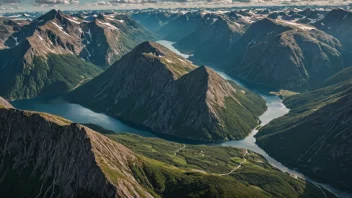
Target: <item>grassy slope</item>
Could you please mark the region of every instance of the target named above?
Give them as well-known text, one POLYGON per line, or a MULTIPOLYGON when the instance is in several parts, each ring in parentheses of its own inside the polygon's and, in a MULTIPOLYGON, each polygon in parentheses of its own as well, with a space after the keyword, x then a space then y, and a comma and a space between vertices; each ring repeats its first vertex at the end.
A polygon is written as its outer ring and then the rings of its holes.
POLYGON ((221 147, 197 145, 184 145, 154 138, 145 138, 140 136, 129 134, 111 134, 107 136, 124 145, 140 155, 143 162, 143 166, 134 166, 133 170, 138 181, 144 185, 150 191, 152 191, 163 197, 318 197, 323 196, 320 190, 314 186, 298 179, 292 177, 285 173, 279 171, 269 165, 264 158, 253 152, 249 152, 245 157, 247 161, 237 170, 227 176, 221 176, 220 174, 228 173, 242 162, 245 150, 228 147, 221 147))
POLYGON ((229 80, 230 83, 237 91, 235 95, 239 103, 229 98, 225 98, 225 104, 226 108, 219 108, 220 116, 226 131, 228 132, 227 136, 232 137, 232 139, 241 139, 245 138, 248 134, 254 128, 259 124, 258 117, 266 111, 267 107, 264 99, 257 95, 241 87, 235 83, 229 80))
POLYGON ((328 86, 340 83, 341 82, 351 79, 352 75, 352 67, 347 67, 329 78, 325 80, 325 86, 328 86))
MULTIPOLYGON (((349 152, 350 147, 349 134, 348 129, 350 124, 348 117, 350 107, 348 103, 352 90, 351 88, 352 80, 342 81, 341 83, 330 86, 310 92, 296 95, 289 97, 284 100, 285 105, 291 109, 289 114, 274 120, 260 130, 257 136, 257 140, 258 144, 275 158, 285 163, 286 165, 297 168, 309 176, 345 189, 351 190, 351 172, 349 168, 351 163, 349 152)), ((340 82, 338 80, 333 82, 340 82)))
POLYGON ((7 98, 15 99, 28 98, 51 94, 59 94, 68 91, 86 80, 88 80, 99 74, 102 70, 94 65, 84 61, 78 57, 71 55, 58 55, 52 54, 48 56, 47 60, 36 56, 32 64, 24 66, 24 68, 18 68, 14 67, 1 74, 4 78, 0 79, 0 94, 7 98))

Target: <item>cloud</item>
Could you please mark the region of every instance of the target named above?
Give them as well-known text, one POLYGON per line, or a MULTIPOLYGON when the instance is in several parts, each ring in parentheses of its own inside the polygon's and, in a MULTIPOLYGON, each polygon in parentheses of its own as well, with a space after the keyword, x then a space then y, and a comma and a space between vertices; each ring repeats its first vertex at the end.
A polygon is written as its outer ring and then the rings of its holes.
POLYGON ((35 0, 35 3, 40 4, 75 4, 79 3, 79 0, 35 0))
POLYGON ((0 0, 0 4, 3 3, 20 3, 20 0, 0 0))

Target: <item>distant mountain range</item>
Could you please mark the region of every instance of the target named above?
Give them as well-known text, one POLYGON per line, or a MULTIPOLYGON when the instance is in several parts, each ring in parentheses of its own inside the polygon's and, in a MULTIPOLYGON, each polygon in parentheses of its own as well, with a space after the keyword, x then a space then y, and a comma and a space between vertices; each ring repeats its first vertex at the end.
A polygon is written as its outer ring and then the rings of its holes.
MULTIPOLYGON (((287 89, 297 91, 311 90, 322 86, 325 80, 351 64, 350 53, 352 45, 348 39, 351 32, 350 12, 340 9, 330 11, 306 9, 302 10, 256 11, 247 11, 215 12, 198 11, 188 12, 168 21, 156 30, 170 40, 175 41, 174 46, 184 53, 193 55, 189 58, 197 63, 209 63, 231 75, 253 83, 262 84, 277 89, 287 89), (173 38, 166 35, 178 32, 179 38, 173 38), (182 27, 189 33, 180 32, 176 27, 182 27), (193 30, 187 28, 189 23, 193 23, 193 30), (170 30, 167 34, 165 30, 170 30)), ((156 12, 147 16, 155 16, 156 12)))
POLYGON ((118 61, 102 74, 91 81, 71 92, 68 96, 69 101, 81 104, 97 110, 102 111, 126 121, 145 126, 160 134, 170 135, 193 140, 215 141, 244 138, 258 123, 258 116, 262 114, 266 108, 264 100, 260 97, 244 89, 232 82, 228 82, 211 69, 203 66, 197 68, 190 62, 157 43, 144 42, 118 61))

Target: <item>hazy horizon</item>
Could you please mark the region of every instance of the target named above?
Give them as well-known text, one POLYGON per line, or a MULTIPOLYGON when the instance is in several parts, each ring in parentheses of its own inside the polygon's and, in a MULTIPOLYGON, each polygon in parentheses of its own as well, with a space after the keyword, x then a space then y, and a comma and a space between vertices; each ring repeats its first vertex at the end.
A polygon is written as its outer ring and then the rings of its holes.
POLYGON ((348 6, 351 4, 349 1, 343 0, 327 1, 329 0, 315 1, 281 0, 271 1, 254 1, 248 0, 250 2, 244 2, 247 0, 240 1, 229 1, 225 0, 221 1, 190 1, 184 2, 184 0, 167 1, 141 0, 106 1, 88 0, 0 0, 0 13, 30 12, 44 12, 53 9, 59 9, 64 11, 87 10, 117 10, 140 9, 147 9, 151 8, 158 9, 196 8, 194 9, 209 8, 232 8, 269 7, 286 7, 323 6, 348 6))

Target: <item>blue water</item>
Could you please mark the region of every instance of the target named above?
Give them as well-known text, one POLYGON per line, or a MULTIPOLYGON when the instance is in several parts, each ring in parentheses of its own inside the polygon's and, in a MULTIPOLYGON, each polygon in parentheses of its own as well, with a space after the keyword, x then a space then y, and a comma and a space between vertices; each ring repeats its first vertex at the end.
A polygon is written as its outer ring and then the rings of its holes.
POLYGON ((155 135, 145 130, 139 129, 129 126, 117 119, 102 113, 98 113, 93 111, 78 104, 73 104, 66 101, 60 97, 45 97, 43 98, 39 98, 23 100, 12 101, 11 104, 15 107, 19 109, 35 111, 46 112, 52 114, 58 115, 74 122, 81 123, 90 123, 94 124, 99 125, 107 129, 112 130, 116 132, 127 132, 136 134, 147 137, 155 137, 155 135))

